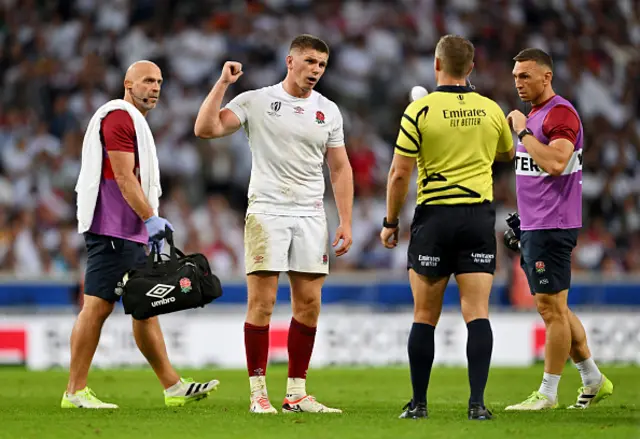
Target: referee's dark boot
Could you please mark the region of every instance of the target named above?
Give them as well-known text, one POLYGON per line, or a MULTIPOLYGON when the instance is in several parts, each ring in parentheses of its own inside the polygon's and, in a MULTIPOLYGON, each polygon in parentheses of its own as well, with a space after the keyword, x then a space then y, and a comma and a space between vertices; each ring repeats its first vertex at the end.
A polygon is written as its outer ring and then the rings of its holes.
POLYGON ((422 403, 414 404, 413 400, 410 400, 403 408, 404 412, 398 417, 401 419, 419 419, 423 418, 427 419, 428 415, 426 403, 422 403))
POLYGON ((482 421, 487 420, 491 420, 493 417, 491 412, 485 406, 478 404, 470 404, 468 410, 468 420, 478 420, 482 421))

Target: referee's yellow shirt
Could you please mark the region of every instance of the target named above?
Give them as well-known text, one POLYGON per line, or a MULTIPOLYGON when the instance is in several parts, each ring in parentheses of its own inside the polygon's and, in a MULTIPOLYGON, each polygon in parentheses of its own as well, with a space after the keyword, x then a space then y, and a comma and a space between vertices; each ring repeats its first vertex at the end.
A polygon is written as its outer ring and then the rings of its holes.
POLYGON ((438 86, 434 92, 410 104, 403 115, 395 150, 396 154, 417 158, 418 176, 418 189, 417 204, 437 205, 470 204, 493 201, 492 166, 497 152, 507 152, 514 147, 510 128, 503 112, 496 102, 477 93, 467 86, 438 86))

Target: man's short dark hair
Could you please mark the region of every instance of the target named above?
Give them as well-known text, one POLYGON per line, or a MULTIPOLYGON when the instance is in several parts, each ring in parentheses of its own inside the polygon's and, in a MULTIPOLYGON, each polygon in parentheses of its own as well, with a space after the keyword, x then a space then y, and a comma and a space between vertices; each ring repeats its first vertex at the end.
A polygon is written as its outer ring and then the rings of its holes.
POLYGON ((329 48, 327 44, 321 39, 312 35, 308 34, 303 34, 294 38, 290 46, 290 51, 296 49, 301 50, 312 49, 322 53, 329 55, 329 48))
POLYGON ((553 62, 551 56, 542 50, 535 48, 527 48, 518 53, 513 59, 515 62, 534 61, 539 65, 549 67, 549 69, 553 70, 553 62))
POLYGON ((435 56, 441 61, 443 71, 447 74, 455 78, 462 78, 466 76, 473 62, 475 49, 472 43, 467 39, 461 36, 453 35, 445 35, 438 41, 435 52, 435 56))

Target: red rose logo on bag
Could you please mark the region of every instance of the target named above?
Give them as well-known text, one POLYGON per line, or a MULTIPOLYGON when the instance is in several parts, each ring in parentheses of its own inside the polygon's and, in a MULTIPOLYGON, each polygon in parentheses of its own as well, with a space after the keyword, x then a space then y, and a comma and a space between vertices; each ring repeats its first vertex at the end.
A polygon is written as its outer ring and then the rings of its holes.
POLYGON ((189 278, 184 277, 180 279, 179 284, 182 292, 186 294, 192 290, 192 286, 191 282, 189 278))
POLYGON ((317 111, 316 114, 316 123, 320 124, 324 124, 325 122, 325 116, 323 112, 321 111, 317 111))

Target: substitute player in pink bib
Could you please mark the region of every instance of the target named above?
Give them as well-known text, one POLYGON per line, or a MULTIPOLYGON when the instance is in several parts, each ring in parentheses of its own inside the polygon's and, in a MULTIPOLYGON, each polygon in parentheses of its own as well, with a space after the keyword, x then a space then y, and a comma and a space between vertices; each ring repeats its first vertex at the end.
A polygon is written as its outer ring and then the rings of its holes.
POLYGON ((279 272, 287 272, 290 282, 293 313, 288 336, 289 365, 287 391, 282 407, 282 412, 338 413, 342 411, 322 405, 306 392, 306 378, 314 343, 321 299, 321 289, 328 271, 328 232, 323 203, 324 189, 323 162, 327 160, 340 220, 333 244, 337 256, 345 255, 351 244, 351 224, 353 197, 353 178, 344 143, 342 116, 336 104, 313 90, 327 67, 329 48, 323 41, 310 35, 301 35, 293 40, 286 61, 288 73, 280 84, 242 93, 221 109, 222 101, 227 88, 243 74, 241 63, 225 62, 221 77, 201 106, 195 125, 195 135, 204 138, 217 138, 231 134, 244 127, 252 152, 252 169, 248 193, 249 201, 245 225, 245 261, 248 291, 248 310, 244 328, 247 365, 251 389, 250 408, 251 413, 278 413, 268 399, 266 377, 269 343, 269 324, 277 293, 279 272))
POLYGON ((539 312, 546 325, 545 365, 543 381, 538 391, 534 391, 524 402, 506 407, 506 410, 540 410, 558 407, 557 388, 566 359, 570 356, 580 372, 583 383, 576 404, 570 407, 585 409, 612 394, 614 385, 599 370, 593 359, 587 343, 585 331, 579 319, 567 306, 571 277, 571 254, 577 243, 579 229, 582 225, 582 164, 583 128, 577 112, 570 102, 555 93, 551 85, 553 64, 550 56, 540 49, 525 49, 514 58, 516 62, 513 73, 520 99, 533 105, 528 117, 516 110, 508 114, 508 119, 519 140, 516 151, 516 187, 519 216, 511 215, 507 221, 512 229, 504 237, 508 247, 521 252, 521 265, 526 275, 539 312))

